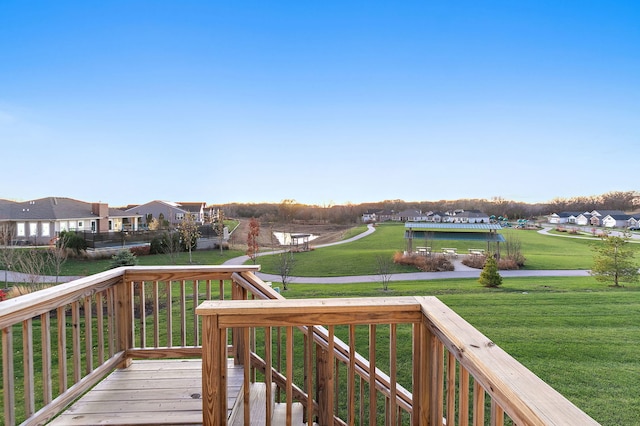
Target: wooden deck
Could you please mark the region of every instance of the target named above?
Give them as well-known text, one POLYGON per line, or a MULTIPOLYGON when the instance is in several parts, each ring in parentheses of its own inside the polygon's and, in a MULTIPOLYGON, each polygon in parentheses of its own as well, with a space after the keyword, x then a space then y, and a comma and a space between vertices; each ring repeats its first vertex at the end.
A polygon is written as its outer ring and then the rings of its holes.
MULTIPOLYGON (((186 360, 154 360, 134 361, 130 367, 115 371, 50 423, 54 425, 202 425, 202 407, 201 360, 186 360)), ((238 396, 242 382, 242 366, 234 366, 231 361, 228 367, 228 403, 229 415, 238 396)))

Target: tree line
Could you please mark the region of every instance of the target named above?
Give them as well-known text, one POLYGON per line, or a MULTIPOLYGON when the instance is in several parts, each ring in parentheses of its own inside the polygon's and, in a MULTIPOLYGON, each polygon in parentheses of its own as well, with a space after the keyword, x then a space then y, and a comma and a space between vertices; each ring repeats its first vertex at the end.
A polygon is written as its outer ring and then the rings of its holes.
POLYGON ((479 210, 489 215, 507 217, 511 219, 531 219, 553 213, 565 211, 619 210, 631 213, 640 209, 640 191, 612 191, 601 195, 579 196, 568 198, 555 198, 548 202, 534 204, 509 200, 499 196, 488 199, 468 199, 410 202, 397 199, 357 204, 331 205, 306 205, 289 198, 279 203, 232 203, 213 206, 223 210, 227 217, 247 218, 256 217, 263 223, 276 222, 319 224, 335 224, 346 225, 358 223, 365 212, 386 210, 398 212, 409 209, 414 209, 422 211, 444 212, 457 209, 472 210, 479 210))

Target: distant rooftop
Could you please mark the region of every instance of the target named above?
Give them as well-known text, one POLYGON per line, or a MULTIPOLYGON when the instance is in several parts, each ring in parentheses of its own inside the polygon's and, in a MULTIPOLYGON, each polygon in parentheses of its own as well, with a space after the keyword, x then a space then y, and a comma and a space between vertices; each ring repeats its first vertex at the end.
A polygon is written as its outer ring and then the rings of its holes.
POLYGON ((460 223, 439 223, 417 222, 405 222, 405 228, 410 229, 429 230, 468 231, 497 231, 503 229, 499 224, 481 223, 466 224, 460 223))

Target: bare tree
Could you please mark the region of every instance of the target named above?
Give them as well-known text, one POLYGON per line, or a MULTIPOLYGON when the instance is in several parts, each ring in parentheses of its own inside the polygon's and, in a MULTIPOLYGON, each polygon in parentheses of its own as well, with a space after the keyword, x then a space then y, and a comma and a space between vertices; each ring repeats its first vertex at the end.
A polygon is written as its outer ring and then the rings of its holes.
POLYGON ((387 256, 382 255, 378 254, 380 255, 376 255, 376 272, 378 276, 378 279, 381 283, 384 291, 388 291, 392 275, 391 272, 392 259, 387 256))
POLYGON ((180 238, 180 234, 173 230, 169 230, 163 234, 162 239, 162 249, 165 254, 169 257, 171 263, 175 264, 182 250, 180 238))
POLYGON ((32 249, 19 251, 18 264, 19 269, 25 274, 27 275, 27 283, 32 290, 36 290, 42 281, 42 276, 45 274, 47 265, 46 254, 41 250, 33 248, 32 249))
POLYGON ((225 228, 224 221, 224 216, 223 212, 220 208, 218 211, 216 226, 216 232, 218 236, 218 243, 221 255, 223 252, 224 232, 225 228))
POLYGON ((197 246, 197 240, 200 236, 200 231, 199 233, 198 227, 192 215, 187 213, 181 222, 178 227, 183 242, 189 253, 189 263, 192 263, 192 249, 197 246))
POLYGON ((8 279, 8 271, 17 264, 18 252, 15 247, 12 246, 12 236, 13 228, 11 224, 4 224, 0 225, 0 263, 5 271, 5 287, 7 287, 8 279))
POLYGON ((288 285, 291 281, 292 277, 292 272, 295 265, 295 259, 292 251, 283 251, 278 254, 278 267, 279 273, 284 290, 288 290, 288 285))
POLYGON ((57 243, 52 245, 48 250, 47 257, 47 262, 51 267, 53 273, 54 271, 55 279, 56 283, 58 283, 62 267, 66 261, 68 257, 68 251, 65 245, 65 241, 61 239, 57 243))
POLYGON ((259 247, 258 239, 260 232, 260 224, 256 218, 251 218, 249 225, 249 231, 247 235, 247 251, 246 253, 255 265, 259 247))

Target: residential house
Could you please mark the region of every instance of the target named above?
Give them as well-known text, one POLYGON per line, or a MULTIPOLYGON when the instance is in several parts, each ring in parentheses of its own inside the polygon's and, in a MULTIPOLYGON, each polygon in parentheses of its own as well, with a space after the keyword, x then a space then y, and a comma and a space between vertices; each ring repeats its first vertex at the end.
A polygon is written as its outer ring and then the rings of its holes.
POLYGON ((378 220, 378 210, 366 210, 362 215, 362 222, 365 223, 370 223, 377 222, 378 220))
POLYGON ((190 213, 194 220, 199 224, 204 224, 206 220, 205 210, 206 210, 206 202, 178 202, 177 205, 184 210, 190 213))
POLYGON ((624 214, 608 214, 601 219, 601 226, 608 228, 628 228, 631 216, 624 214))
POLYGON ((126 230, 138 230, 140 216, 109 207, 107 203, 90 203, 63 197, 47 197, 41 199, 19 202, 0 200, 0 225, 4 225, 11 235, 11 244, 32 244, 39 245, 52 243, 62 231, 75 231, 96 233, 115 232, 126 230))
POLYGON ((416 209, 408 209, 397 213, 396 217, 397 217, 399 221, 404 222, 418 222, 427 221, 428 215, 416 209))
POLYGON ((560 213, 553 213, 547 217, 549 224, 575 224, 578 216, 582 213, 576 212, 565 211, 560 213))
POLYGON ((142 217, 142 227, 147 229, 153 219, 167 223, 171 226, 176 226, 182 222, 187 215, 191 215, 195 218, 192 212, 184 208, 179 203, 159 200, 155 200, 150 202, 127 209, 126 212, 133 213, 142 217))
POLYGON ((490 223, 490 217, 486 214, 478 210, 463 210, 461 211, 456 211, 451 217, 453 223, 467 223, 471 224, 480 223, 490 223))

